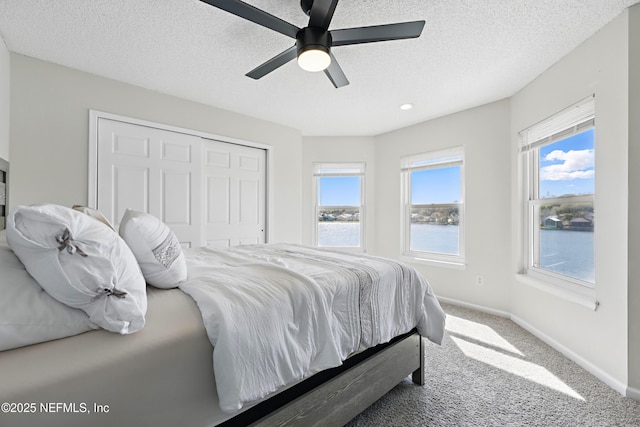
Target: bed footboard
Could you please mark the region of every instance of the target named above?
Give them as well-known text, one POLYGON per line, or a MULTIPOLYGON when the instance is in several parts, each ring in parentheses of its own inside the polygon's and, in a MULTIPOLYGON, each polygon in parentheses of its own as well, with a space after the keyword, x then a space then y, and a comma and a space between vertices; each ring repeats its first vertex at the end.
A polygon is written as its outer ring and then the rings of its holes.
POLYGON ((321 386, 307 392, 274 412, 252 424, 254 426, 290 426, 343 425, 349 421, 393 388, 409 375, 413 375, 413 381, 420 385, 424 383, 423 355, 424 351, 422 340, 419 334, 413 333, 369 357, 322 384, 321 386))

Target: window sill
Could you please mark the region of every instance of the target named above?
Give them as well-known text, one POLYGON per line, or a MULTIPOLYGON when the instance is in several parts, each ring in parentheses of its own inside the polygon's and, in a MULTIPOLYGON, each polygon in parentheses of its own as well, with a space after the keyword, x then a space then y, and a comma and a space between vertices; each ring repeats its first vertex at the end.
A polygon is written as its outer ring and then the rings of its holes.
POLYGON ((364 248, 360 247, 351 247, 329 246, 320 246, 314 245, 315 248, 323 250, 337 251, 353 253, 365 253, 367 252, 364 248))
POLYGON ((546 282, 542 278, 533 277, 524 273, 518 273, 516 277, 517 282, 529 286, 563 299, 570 302, 578 304, 594 311, 598 309, 599 303, 596 297, 595 289, 588 289, 580 290, 580 292, 564 288, 557 285, 546 282))
POLYGON ((437 260, 417 257, 415 256, 405 254, 400 257, 402 261, 414 264, 428 265, 430 266, 441 267, 460 270, 465 270, 466 266, 464 262, 460 262, 437 260))

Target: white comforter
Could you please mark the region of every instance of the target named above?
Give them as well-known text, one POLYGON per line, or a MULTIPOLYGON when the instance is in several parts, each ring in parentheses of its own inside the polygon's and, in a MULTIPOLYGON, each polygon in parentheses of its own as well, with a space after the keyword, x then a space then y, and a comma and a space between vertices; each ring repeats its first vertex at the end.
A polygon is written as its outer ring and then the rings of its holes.
POLYGON ((440 344, 444 331, 444 314, 428 283, 412 267, 387 259, 357 254, 328 251, 294 245, 273 244, 240 246, 223 250, 201 248, 186 250, 189 278, 179 286, 196 301, 201 312, 209 338, 214 346, 213 365, 221 409, 228 412, 238 411, 245 403, 261 398, 282 387, 324 369, 337 366, 352 353, 383 343, 416 327, 419 333, 440 344))

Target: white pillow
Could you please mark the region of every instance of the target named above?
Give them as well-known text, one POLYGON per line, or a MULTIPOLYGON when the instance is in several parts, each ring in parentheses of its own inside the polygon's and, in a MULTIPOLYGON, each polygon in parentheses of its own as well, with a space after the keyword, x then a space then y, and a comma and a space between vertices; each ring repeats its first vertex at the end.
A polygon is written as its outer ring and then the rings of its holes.
POLYGON ((97 220, 106 225, 115 232, 118 232, 115 228, 104 216, 101 212, 95 209, 88 207, 80 205, 75 205, 71 208, 83 213, 97 220))
POLYGON ((34 205, 15 208, 9 214, 6 234, 9 245, 38 283, 55 299, 71 307, 80 308, 88 314, 91 321, 107 330, 124 334, 136 332, 144 326, 147 303, 145 282, 134 256, 124 241, 110 229, 89 216, 66 207, 55 205, 34 205))
POLYGON ((121 221, 119 228, 120 235, 130 247, 139 264, 147 283, 159 288, 168 289, 177 287, 179 283, 187 279, 187 265, 181 246, 174 232, 158 218, 146 213, 127 209, 121 221))
POLYGON ((82 310, 69 307, 53 299, 27 272, 24 266, 9 247, 6 241, 4 229, 0 234, 0 351, 75 335, 97 328, 82 310))

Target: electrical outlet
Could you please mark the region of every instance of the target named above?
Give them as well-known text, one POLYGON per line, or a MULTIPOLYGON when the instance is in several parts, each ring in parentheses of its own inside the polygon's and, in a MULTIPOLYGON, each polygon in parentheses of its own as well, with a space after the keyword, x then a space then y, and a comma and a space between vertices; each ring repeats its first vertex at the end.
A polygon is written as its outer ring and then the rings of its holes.
POLYGON ((483 276, 478 275, 477 277, 476 275, 476 285, 481 286, 485 285, 484 284, 484 280, 483 276))

